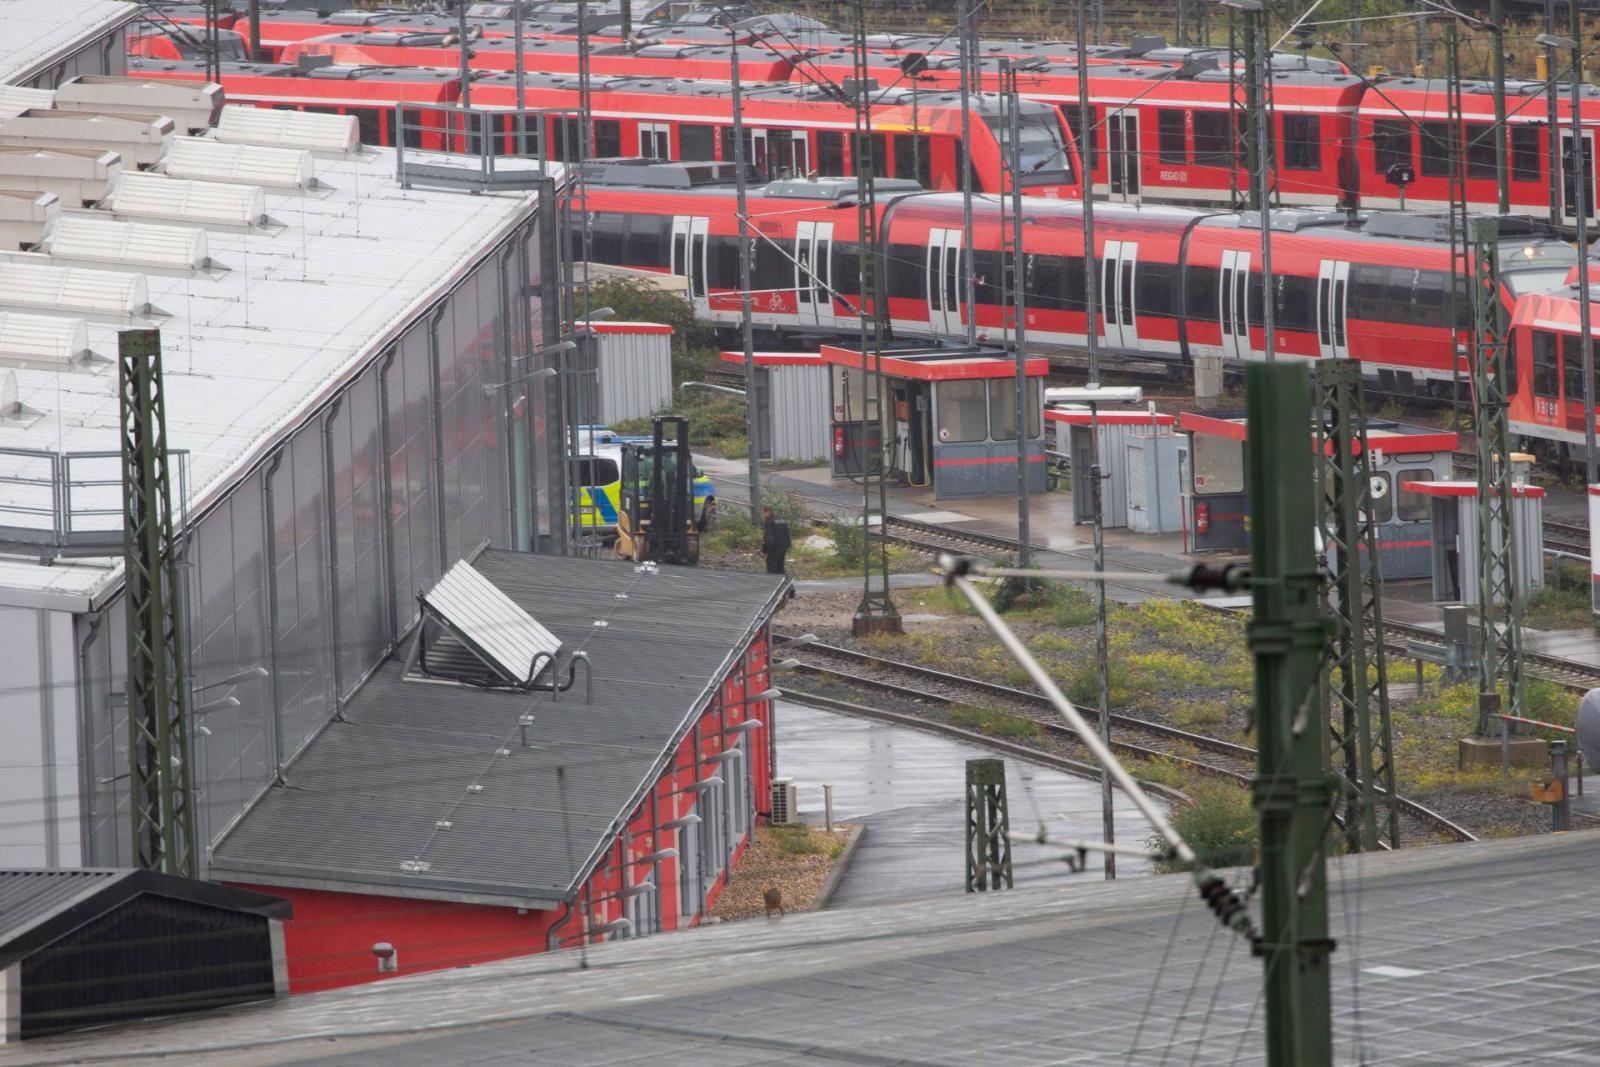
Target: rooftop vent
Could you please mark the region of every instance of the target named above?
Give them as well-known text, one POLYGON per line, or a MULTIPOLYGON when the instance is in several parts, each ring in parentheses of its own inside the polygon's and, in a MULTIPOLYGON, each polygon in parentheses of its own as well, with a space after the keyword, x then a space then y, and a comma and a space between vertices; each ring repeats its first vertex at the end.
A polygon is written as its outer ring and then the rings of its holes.
POLYGON ((0 360, 14 365, 60 367, 81 361, 89 355, 87 327, 83 319, 0 311, 0 360))
POLYGON ((163 166, 166 173, 175 177, 221 181, 235 181, 276 188, 306 189, 314 183, 313 158, 308 151, 265 147, 254 145, 226 144, 208 139, 176 137, 170 142, 163 166))
POLYGON ((174 132, 174 122, 165 116, 115 116, 42 109, 31 109, 16 116, 0 118, 0 144, 23 147, 86 149, 117 152, 127 162, 140 166, 152 166, 160 157, 166 138, 174 132))
POLYGON ((223 142, 299 149, 322 153, 348 154, 356 150, 360 144, 356 117, 292 111, 261 109, 229 104, 223 110, 216 132, 216 139, 223 142))
POLYGON ((76 207, 104 199, 107 182, 121 169, 121 158, 113 152, 90 149, 53 149, 0 146, 0 188, 53 193, 65 206, 76 207))
POLYGON ((13 191, 0 188, 0 248, 19 249, 30 247, 38 242, 48 222, 59 211, 59 199, 49 192, 13 191))
POLYGON ((204 225, 248 227, 265 221, 265 200, 263 190, 256 185, 182 179, 147 173, 123 171, 111 184, 105 205, 117 215, 144 218, 166 219, 204 225))
POLYGON ((54 102, 54 92, 50 90, 26 88, 4 85, 0 85, 0 116, 14 116, 31 109, 50 109, 54 102))
POLYGON ((86 214, 62 213, 47 226, 39 247, 54 259, 117 264, 123 266, 186 271, 202 269, 210 265, 205 230, 195 227, 166 226, 122 221, 86 214))
POLYGON ((41 417, 41 413, 29 408, 20 401, 20 392, 15 371, 7 370, 0 373, 0 427, 25 429, 34 424, 41 417))
POLYGON ((45 261, 0 261, 0 305, 18 308, 118 317, 143 315, 149 311, 148 291, 144 274, 58 266, 45 261))
POLYGON ((68 81, 56 89, 54 106, 60 110, 122 116, 147 117, 151 115, 162 115, 172 118, 177 133, 205 130, 215 125, 224 101, 223 87, 215 83, 162 80, 86 74, 68 81))

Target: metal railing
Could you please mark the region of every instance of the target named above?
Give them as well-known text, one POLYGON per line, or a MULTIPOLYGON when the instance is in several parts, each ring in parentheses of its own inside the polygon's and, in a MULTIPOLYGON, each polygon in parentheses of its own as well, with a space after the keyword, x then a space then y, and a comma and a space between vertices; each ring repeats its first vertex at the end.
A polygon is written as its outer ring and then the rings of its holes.
MULTIPOLYGON (((123 550, 123 489, 122 454, 117 451, 62 452, 19 448, 0 448, 0 548, 23 553, 36 553, 44 563, 61 557, 120 555, 123 550)), ((170 455, 176 462, 175 508, 181 524, 187 498, 187 452, 175 451, 170 455)))
MULTIPOLYGON (((395 106, 393 124, 397 179, 404 189, 417 185, 509 190, 536 188, 559 172, 551 163, 560 159, 547 151, 566 135, 566 119, 577 119, 574 109, 467 108, 458 106, 403 103, 395 106)), ((562 155, 575 155, 575 149, 562 155)))

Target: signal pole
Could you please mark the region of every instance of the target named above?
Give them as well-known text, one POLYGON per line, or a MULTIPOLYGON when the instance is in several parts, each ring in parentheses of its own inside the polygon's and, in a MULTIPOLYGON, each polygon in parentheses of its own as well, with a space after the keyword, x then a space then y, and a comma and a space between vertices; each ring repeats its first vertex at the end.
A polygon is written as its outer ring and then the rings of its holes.
MULTIPOLYGON (((753 348, 753 331, 751 297, 751 245, 747 209, 746 151, 742 114, 741 75, 738 48, 738 28, 730 34, 731 86, 733 109, 733 130, 741 296, 741 328, 746 398, 746 418, 750 517, 753 525, 761 523, 761 500, 759 454, 759 420, 753 348)), ((811 278, 802 278, 802 283, 811 286, 811 278)))
POLYGON ((1018 568, 1028 568, 1031 556, 1028 481, 1029 452, 1026 359, 1026 304, 1025 289, 1026 259, 1023 242, 1020 97, 1014 64, 1003 57, 999 62, 1001 76, 999 101, 1004 108, 1008 148, 1005 166, 1010 176, 1010 189, 1002 192, 1011 207, 1006 233, 1010 244, 1012 335, 1015 363, 1015 423, 1017 450, 1017 490, 1018 568))
POLYGON ((1251 563, 1254 610, 1248 638, 1256 662, 1255 693, 1258 770, 1252 785, 1253 803, 1260 816, 1261 935, 1254 952, 1263 959, 1267 1062, 1270 1067, 1328 1067, 1332 1061, 1328 922, 1325 853, 1333 786, 1323 767, 1323 734, 1318 686, 1327 627, 1318 607, 1322 580, 1315 556, 1313 482, 1307 371, 1301 364, 1251 364, 1246 367, 1250 508, 1254 521, 1251 563))
POLYGON ((188 724, 189 705, 184 652, 182 597, 178 574, 181 543, 172 516, 170 456, 167 446, 159 330, 125 330, 119 334, 119 383, 124 514, 125 607, 127 615, 127 703, 129 738, 128 764, 135 866, 192 879, 198 874, 188 724))
MULTIPOLYGON (((1509 178, 1507 166, 1507 108, 1505 96, 1505 45, 1503 27, 1504 14, 1503 0, 1491 0, 1489 17, 1493 53, 1491 66, 1494 90, 1493 94, 1495 111, 1494 133, 1498 210, 1502 216, 1510 212, 1509 190, 1509 178)), ((1577 0, 1570 0, 1573 11, 1577 11, 1577 0)))
POLYGON ((973 172, 967 147, 970 143, 971 95, 975 82, 981 99, 981 62, 973 45, 971 0, 959 0, 958 10, 961 128, 962 144, 958 150, 959 162, 962 168, 963 224, 960 261, 963 265, 964 310, 966 341, 968 345, 976 345, 975 283, 971 267, 974 236, 973 197, 973 172))
POLYGON ((887 499, 881 439, 883 384, 881 370, 882 340, 886 328, 876 204, 871 105, 871 76, 863 0, 854 0, 854 63, 857 98, 852 149, 856 168, 860 285, 858 308, 863 378, 861 441, 863 498, 862 531, 863 594, 852 620, 852 634, 903 633, 900 616, 892 601, 888 579, 887 499), (880 442, 877 452, 869 454, 871 419, 877 419, 880 442), (874 533, 874 496, 878 523, 874 533))

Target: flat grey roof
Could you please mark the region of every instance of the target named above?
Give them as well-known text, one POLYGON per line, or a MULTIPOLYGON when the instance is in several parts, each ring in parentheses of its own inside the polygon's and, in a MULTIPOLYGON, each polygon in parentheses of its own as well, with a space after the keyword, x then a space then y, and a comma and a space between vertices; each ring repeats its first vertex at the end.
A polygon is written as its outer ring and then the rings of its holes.
MULTIPOLYGON (((1216 925, 1182 876, 934 898, 753 921, 592 947, 584 970, 570 951, 447 971, 138 1028, 30 1043, 25 1051, 40 1056, 113 1054, 124 1060, 180 1052, 163 1067, 216 1062, 216 1049, 255 1048, 250 1063, 317 1061, 320 1066, 523 1063, 868 1064, 1226 1064, 1263 1062, 1260 963, 1216 925)), ((1336 1063, 1573 1064, 1600 1059, 1592 1009, 1600 992, 1600 896, 1594 890, 1600 833, 1583 832, 1339 858, 1330 865, 1336 1063)))
POLYGON ((783 577, 677 567, 641 572, 633 564, 489 550, 473 562, 478 571, 561 640, 567 651, 585 651, 593 669, 593 703, 585 704, 582 670, 575 688, 562 695, 488 690, 405 677, 401 660, 387 661, 346 704, 344 721, 331 722, 287 771, 288 787, 274 787, 249 811, 213 854, 212 877, 395 895, 536 907, 551 907, 584 879, 593 861, 657 775, 658 769, 779 602, 783 577), (517 719, 529 711, 537 717, 523 748, 517 719))

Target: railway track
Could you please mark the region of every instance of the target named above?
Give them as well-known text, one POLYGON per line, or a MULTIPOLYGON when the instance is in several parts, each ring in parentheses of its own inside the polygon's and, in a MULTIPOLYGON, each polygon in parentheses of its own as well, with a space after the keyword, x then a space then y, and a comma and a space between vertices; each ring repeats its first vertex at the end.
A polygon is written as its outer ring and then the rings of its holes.
MULTIPOLYGON (((1026 715, 1055 746, 1078 743, 1069 727, 1054 720, 1054 708, 1042 694, 826 644, 804 645, 798 671, 828 685, 884 694, 912 708, 941 708, 995 699, 1039 713, 1026 715)), ((1139 759, 1160 759, 1197 773, 1249 784, 1257 762, 1254 748, 1113 712, 1109 718, 1116 732, 1112 749, 1139 759)), ((1438 813, 1404 797, 1399 799, 1402 841, 1427 842, 1476 840, 1473 834, 1438 813)), ((797 697, 809 696, 838 704, 835 697, 790 686, 787 690, 797 697)), ((1098 712, 1082 707, 1085 718, 1098 722, 1098 712)))

